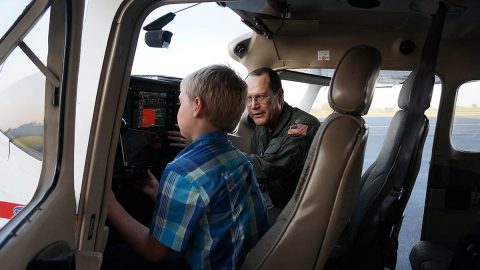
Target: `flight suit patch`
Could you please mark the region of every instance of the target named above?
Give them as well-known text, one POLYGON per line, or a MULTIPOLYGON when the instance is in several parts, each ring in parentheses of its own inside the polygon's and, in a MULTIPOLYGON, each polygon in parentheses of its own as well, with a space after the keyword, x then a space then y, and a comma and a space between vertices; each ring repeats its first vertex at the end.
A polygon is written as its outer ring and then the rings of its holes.
POLYGON ((307 134, 308 130, 308 126, 303 124, 297 124, 290 126, 290 127, 287 133, 289 134, 287 135, 301 135, 303 136, 307 134))

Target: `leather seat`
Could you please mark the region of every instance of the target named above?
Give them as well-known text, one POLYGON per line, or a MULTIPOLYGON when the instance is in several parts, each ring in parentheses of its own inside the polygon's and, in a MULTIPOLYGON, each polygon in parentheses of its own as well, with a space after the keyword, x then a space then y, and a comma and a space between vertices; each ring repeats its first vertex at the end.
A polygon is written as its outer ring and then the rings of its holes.
POLYGON ((413 270, 439 270, 444 269, 455 270, 476 269, 480 269, 480 223, 476 223, 468 233, 457 243, 435 243, 427 241, 421 241, 415 245, 411 251, 409 258, 413 270))
POLYGON ((298 185, 294 195, 270 229, 247 256, 241 269, 322 269, 333 246, 349 220, 360 189, 360 181, 368 130, 362 117, 369 109, 381 61, 381 55, 377 49, 365 46, 359 46, 351 49, 345 54, 339 63, 331 82, 329 92, 329 104, 335 111, 326 118, 317 132, 311 147, 298 185))
POLYGON ((403 212, 409 198, 420 167, 422 152, 429 126, 429 122, 424 113, 429 108, 433 89, 435 68, 444 19, 446 15, 446 6, 440 2, 438 9, 432 20, 417 67, 409 76, 402 87, 398 103, 399 107, 403 109, 397 113, 391 121, 384 144, 376 161, 367 170, 362 178, 363 183, 358 203, 355 207, 354 214, 351 221, 335 247, 327 265, 326 269, 395 269, 397 256, 398 236, 403 219, 403 212))
POLYGON ((364 269, 382 269, 387 266, 393 269, 396 263, 397 240, 402 220, 404 210, 409 198, 419 170, 423 148, 429 126, 429 122, 426 116, 422 113, 420 117, 422 122, 420 130, 416 133, 412 131, 408 132, 409 125, 407 120, 409 100, 411 95, 412 85, 417 73, 413 71, 403 84, 398 100, 398 105, 401 110, 397 111, 391 121, 385 137, 384 143, 376 160, 365 172, 362 177, 362 186, 359 199, 350 222, 335 247, 328 264, 328 269, 350 269, 355 266, 360 266, 364 269), (415 140, 415 148, 408 163, 399 164, 398 158, 401 153, 402 147, 407 140, 415 140), (394 170, 404 170, 408 172, 401 177, 398 177, 394 170))
POLYGON ((421 241, 415 245, 410 254, 410 259, 412 270, 447 270, 453 256, 454 252, 443 245, 429 242, 425 241, 421 241))

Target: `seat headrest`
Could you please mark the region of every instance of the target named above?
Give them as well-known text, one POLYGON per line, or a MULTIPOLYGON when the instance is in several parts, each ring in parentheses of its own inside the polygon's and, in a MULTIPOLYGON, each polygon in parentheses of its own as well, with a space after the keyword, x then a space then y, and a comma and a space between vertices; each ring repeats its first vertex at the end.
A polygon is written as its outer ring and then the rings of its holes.
POLYGON ((371 103, 375 86, 375 83, 379 73, 381 61, 381 54, 377 49, 367 46, 358 46, 347 51, 339 63, 336 69, 330 84, 328 99, 331 107, 338 112, 362 115, 367 113, 371 103))
POLYGON ((412 87, 413 87, 413 83, 415 79, 416 74, 416 70, 413 70, 405 80, 402 85, 399 95, 398 100, 398 104, 399 108, 404 109, 408 109, 408 104, 410 99, 412 87))
MULTIPOLYGON (((398 101, 398 107, 402 109, 407 111, 410 100, 412 94, 413 84, 418 74, 417 69, 414 69, 405 80, 402 85, 402 87, 399 94, 398 101)), ((421 109, 425 110, 429 108, 430 106, 430 102, 427 102, 421 109)), ((425 92, 425 89, 421 90, 425 92)))

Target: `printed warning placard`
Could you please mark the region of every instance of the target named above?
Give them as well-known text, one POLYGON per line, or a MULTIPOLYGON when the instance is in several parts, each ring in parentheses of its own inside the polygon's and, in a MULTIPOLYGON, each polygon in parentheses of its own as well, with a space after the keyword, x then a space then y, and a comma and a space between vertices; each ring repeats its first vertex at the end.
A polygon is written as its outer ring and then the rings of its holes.
POLYGON ((330 61, 330 51, 328 50, 318 50, 318 61, 330 61))

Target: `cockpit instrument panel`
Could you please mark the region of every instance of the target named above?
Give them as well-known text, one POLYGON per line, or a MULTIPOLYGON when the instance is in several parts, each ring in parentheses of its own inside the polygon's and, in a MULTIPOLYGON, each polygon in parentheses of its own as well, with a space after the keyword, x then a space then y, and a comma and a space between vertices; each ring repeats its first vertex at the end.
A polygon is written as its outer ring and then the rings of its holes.
POLYGON ((176 152, 170 148, 167 139, 167 131, 175 129, 176 119, 178 108, 178 98, 181 79, 178 78, 155 76, 142 77, 138 76, 131 76, 130 83, 123 117, 126 126, 122 130, 120 137, 121 149, 123 165, 127 167, 139 167, 148 168, 159 166, 164 163, 163 160, 172 158, 176 152))
POLYGON ((176 123, 176 116, 178 109, 178 100, 180 79, 176 78, 154 76, 158 79, 145 78, 143 77, 132 76, 131 78, 124 118, 129 123, 129 127, 139 129, 160 129, 158 130, 172 129, 176 123))

